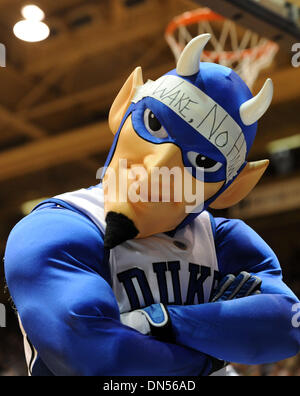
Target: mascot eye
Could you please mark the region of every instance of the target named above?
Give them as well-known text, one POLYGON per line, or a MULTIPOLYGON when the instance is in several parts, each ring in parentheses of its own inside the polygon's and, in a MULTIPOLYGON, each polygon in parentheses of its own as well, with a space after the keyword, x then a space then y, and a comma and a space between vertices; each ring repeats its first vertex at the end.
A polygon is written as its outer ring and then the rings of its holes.
POLYGON ((192 165, 197 168, 197 167, 200 168, 204 169, 205 172, 215 172, 219 170, 222 166, 222 163, 216 161, 204 155, 194 152, 189 152, 188 154, 188 158, 192 165))
POLYGON ((150 133, 153 136, 158 138, 163 139, 168 137, 168 134, 165 129, 161 124, 154 114, 150 109, 146 109, 145 113, 144 114, 144 123, 147 129, 150 133))

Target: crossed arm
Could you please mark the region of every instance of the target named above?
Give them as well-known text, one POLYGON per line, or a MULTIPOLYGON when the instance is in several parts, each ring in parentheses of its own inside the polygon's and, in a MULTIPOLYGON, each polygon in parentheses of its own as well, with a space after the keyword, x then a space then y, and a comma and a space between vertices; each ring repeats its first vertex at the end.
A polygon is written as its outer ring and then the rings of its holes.
MULTIPOLYGON (((298 300, 282 282, 280 270, 268 262, 256 271, 252 265, 252 272, 263 277, 263 295, 250 297, 239 300, 193 306, 168 307, 176 340, 176 345, 159 341, 153 337, 143 335, 133 329, 121 324, 119 310, 111 288, 108 283, 100 274, 108 271, 100 266, 103 261, 102 241, 98 230, 90 221, 74 212, 62 209, 45 209, 33 213, 18 224, 12 232, 8 241, 5 257, 5 267, 8 286, 19 313, 24 328, 43 361, 54 375, 207 375, 212 367, 209 355, 225 360, 249 363, 255 363, 278 360, 298 353, 300 344, 299 330, 291 327, 291 306, 298 300)), ((236 268, 236 273, 250 268, 236 268)), ((224 273, 230 273, 229 268, 224 268, 224 273)))

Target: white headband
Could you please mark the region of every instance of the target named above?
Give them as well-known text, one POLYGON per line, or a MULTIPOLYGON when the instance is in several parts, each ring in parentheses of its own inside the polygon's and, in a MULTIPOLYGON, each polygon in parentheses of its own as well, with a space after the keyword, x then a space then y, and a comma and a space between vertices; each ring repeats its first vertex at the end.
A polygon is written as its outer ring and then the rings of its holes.
POLYGON ((217 148, 223 154, 227 160, 227 183, 235 177, 246 159, 247 147, 244 135, 241 128, 229 114, 218 104, 201 90, 182 78, 175 76, 169 75, 160 78, 156 81, 149 80, 146 84, 138 88, 132 103, 136 103, 146 97, 151 97, 161 102, 172 110, 217 148))

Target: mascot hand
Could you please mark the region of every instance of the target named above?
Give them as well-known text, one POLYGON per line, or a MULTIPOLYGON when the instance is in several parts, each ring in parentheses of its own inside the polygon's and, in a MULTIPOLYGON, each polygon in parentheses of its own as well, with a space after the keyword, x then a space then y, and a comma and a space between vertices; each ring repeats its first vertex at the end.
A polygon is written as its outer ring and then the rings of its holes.
POLYGON ((211 302, 219 302, 232 300, 250 296, 252 295, 261 294, 260 290, 262 282, 261 279, 246 272, 241 272, 238 276, 230 275, 225 276, 222 280, 211 302))
POLYGON ((163 304, 154 304, 148 307, 127 313, 121 314, 121 323, 129 327, 133 328, 143 334, 147 335, 151 335, 158 338, 159 340, 167 342, 173 342, 172 332, 172 328, 168 312, 166 308, 163 304))

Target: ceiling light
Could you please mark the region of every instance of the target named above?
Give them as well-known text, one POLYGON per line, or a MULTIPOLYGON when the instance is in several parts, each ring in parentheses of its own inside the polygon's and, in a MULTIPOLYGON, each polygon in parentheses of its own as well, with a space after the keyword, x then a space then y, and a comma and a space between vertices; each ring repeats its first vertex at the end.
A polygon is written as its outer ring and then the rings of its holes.
POLYGON ((49 35, 50 34, 50 30, 48 26, 44 23, 42 22, 36 22, 24 20, 17 23, 14 27, 14 33, 16 37, 24 41, 31 42, 37 42, 45 40, 49 35))
POLYGON ((23 8, 21 12, 25 19, 18 22, 13 29, 15 36, 24 41, 31 42, 38 42, 44 40, 49 36, 50 32, 49 27, 42 21, 45 17, 44 12, 38 7, 34 5, 28 5, 23 8))
POLYGON ((24 19, 28 20, 37 21, 41 21, 45 18, 45 14, 38 6, 32 5, 28 5, 24 7, 23 7, 21 11, 22 15, 23 15, 24 19))

